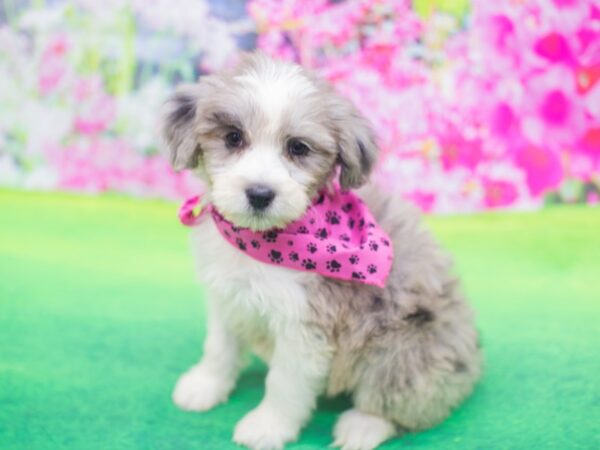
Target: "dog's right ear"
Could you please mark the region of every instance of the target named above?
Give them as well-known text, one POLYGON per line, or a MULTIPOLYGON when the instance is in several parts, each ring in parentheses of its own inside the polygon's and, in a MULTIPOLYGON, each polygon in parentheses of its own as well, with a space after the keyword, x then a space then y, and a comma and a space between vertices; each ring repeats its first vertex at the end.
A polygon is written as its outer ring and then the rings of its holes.
POLYGON ((201 149, 196 136, 195 130, 199 96, 199 85, 188 84, 178 87, 176 91, 163 105, 161 131, 164 151, 168 157, 173 168, 177 171, 198 167, 201 156, 201 149))

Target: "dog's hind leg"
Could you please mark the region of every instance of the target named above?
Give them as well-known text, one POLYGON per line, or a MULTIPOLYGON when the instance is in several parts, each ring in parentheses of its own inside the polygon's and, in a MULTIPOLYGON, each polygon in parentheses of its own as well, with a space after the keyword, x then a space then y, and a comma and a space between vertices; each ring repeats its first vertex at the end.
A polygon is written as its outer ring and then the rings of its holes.
POLYGON ((335 425, 334 432, 334 442, 332 446, 341 448, 343 450, 371 450, 375 448, 385 441, 396 435, 396 428, 394 424, 388 420, 380 416, 370 414, 363 412, 358 409, 351 409, 342 414, 335 425))

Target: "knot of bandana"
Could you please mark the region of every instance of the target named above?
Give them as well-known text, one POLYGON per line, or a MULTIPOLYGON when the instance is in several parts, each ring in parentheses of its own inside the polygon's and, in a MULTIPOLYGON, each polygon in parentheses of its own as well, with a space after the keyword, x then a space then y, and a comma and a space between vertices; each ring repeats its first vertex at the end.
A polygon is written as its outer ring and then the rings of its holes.
POLYGON ((315 272, 327 277, 384 287, 393 262, 393 248, 388 235, 377 223, 368 208, 360 198, 351 192, 343 192, 338 188, 333 194, 322 193, 308 209, 303 217, 284 228, 264 231, 256 231, 238 227, 224 218, 213 205, 209 205, 196 215, 193 209, 200 204, 200 197, 189 198, 182 206, 179 212, 180 222, 187 226, 197 225, 207 211, 211 213, 212 218, 223 237, 232 245, 241 251, 262 262, 302 271, 315 272))

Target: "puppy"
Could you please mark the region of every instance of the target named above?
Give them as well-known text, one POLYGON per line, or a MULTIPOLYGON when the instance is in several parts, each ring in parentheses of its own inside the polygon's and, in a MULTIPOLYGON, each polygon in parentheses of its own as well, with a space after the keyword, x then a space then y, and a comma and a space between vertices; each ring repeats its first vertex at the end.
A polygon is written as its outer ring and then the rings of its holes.
POLYGON ((441 422, 472 390, 481 372, 481 359, 472 314, 451 271, 451 262, 421 225, 418 214, 409 206, 368 186, 357 191, 380 228, 390 237, 394 258, 384 285, 329 277, 315 270, 301 270, 257 260, 247 254, 249 243, 229 243, 218 222, 228 223, 234 232, 265 233, 284 229, 310 212, 319 196, 361 188, 366 183, 379 151, 368 123, 350 102, 336 94, 327 84, 297 66, 256 54, 246 57, 234 71, 202 77, 197 84, 180 87, 166 103, 162 131, 166 150, 175 170, 192 169, 207 185, 203 201, 217 216, 202 218, 192 230, 192 242, 197 259, 199 277, 206 289, 208 317, 207 335, 201 360, 180 377, 173 392, 174 404, 187 411, 206 411, 227 400, 237 380, 247 349, 262 357, 269 365, 264 399, 237 423, 232 440, 253 449, 279 449, 296 438, 311 416, 319 394, 351 393, 354 407, 340 416, 334 429, 334 445, 346 449, 372 449, 401 432, 423 430, 441 422))

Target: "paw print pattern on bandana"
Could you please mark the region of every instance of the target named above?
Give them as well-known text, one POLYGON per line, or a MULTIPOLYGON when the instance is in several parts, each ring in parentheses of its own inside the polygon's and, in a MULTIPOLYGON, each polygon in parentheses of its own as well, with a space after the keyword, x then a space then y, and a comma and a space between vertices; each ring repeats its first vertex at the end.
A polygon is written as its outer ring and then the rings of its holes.
POLYGON ((278 232, 276 231, 271 231, 273 230, 263 233, 263 239, 267 242, 272 243, 276 242, 278 236, 278 232))
POLYGON ((336 225, 340 224, 340 222, 341 218, 339 214, 334 211, 327 211, 326 216, 326 221, 331 225, 336 225))
POLYGON ((338 261, 334 260, 329 260, 331 261, 327 261, 326 266, 327 269, 332 272, 339 272, 341 265, 338 261))
POLYGON ((269 254, 269 258, 270 258, 272 262, 279 264, 282 262, 283 262, 283 258, 281 252, 276 250, 271 250, 269 254))
POLYGON ((294 270, 307 271, 326 277, 383 287, 391 269, 393 258, 393 247, 389 237, 376 221, 366 205, 353 192, 342 192, 339 186, 334 186, 334 190, 322 193, 311 205, 304 216, 284 228, 260 231, 253 231, 247 228, 241 228, 226 220, 210 203, 197 214, 192 209, 199 203, 193 203, 194 199, 185 203, 180 211, 180 220, 186 225, 193 226, 198 224, 203 211, 211 214, 215 225, 223 237, 228 242, 238 251, 261 262, 294 270))
POLYGON ((315 237, 320 240, 326 240, 329 234, 326 228, 320 228, 316 230, 315 237))
POLYGON ((236 242, 238 246, 239 249, 243 251, 246 251, 247 248, 245 243, 240 237, 236 238, 236 242))
POLYGON ((316 262, 311 259, 304 259, 302 262, 302 267, 303 267, 307 270, 312 270, 316 269, 316 262))

